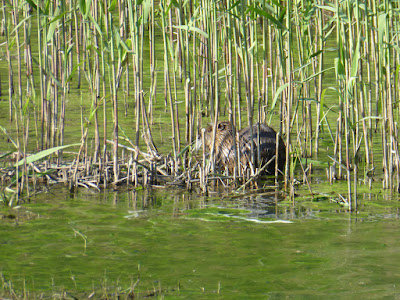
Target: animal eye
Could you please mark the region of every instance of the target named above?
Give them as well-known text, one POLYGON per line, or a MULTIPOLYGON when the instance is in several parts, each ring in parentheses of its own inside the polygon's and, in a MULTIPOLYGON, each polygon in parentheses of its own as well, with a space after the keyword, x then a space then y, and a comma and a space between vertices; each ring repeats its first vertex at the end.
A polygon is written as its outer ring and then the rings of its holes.
POLYGON ((219 124, 218 125, 218 129, 222 131, 223 130, 225 129, 225 124, 221 123, 219 124))

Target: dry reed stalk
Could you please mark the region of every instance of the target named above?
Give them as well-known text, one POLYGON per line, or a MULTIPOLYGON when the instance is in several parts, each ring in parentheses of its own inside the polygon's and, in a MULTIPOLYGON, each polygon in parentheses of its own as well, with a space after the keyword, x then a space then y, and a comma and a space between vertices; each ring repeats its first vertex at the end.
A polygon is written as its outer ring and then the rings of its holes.
POLYGON ((205 133, 205 129, 203 128, 201 132, 202 148, 202 154, 203 158, 202 162, 202 166, 200 169, 200 189, 202 190, 203 194, 207 194, 208 189, 207 191, 208 180, 207 182, 208 174, 206 160, 206 152, 205 133))
POLYGON ((118 86, 117 79, 117 71, 119 74, 120 63, 120 59, 118 59, 118 68, 116 71, 117 65, 116 67, 117 59, 114 50, 117 47, 114 43, 115 38, 114 34, 115 34, 112 28, 113 24, 113 18, 110 12, 108 17, 109 23, 111 27, 110 34, 111 48, 110 46, 111 52, 111 61, 112 63, 111 68, 112 76, 111 89, 112 93, 113 113, 113 162, 114 182, 118 182, 119 176, 118 151, 118 141, 119 137, 118 126, 119 121, 118 116, 118 95, 117 93, 118 89, 117 84, 118 86))

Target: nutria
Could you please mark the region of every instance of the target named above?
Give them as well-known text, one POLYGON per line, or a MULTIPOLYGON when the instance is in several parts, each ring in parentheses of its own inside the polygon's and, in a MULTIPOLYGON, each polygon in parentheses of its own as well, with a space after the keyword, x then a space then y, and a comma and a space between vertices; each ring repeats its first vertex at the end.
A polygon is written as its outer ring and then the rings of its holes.
MULTIPOLYGON (((250 167, 251 157, 251 141, 253 144, 255 167, 261 167, 271 159, 275 155, 276 149, 276 133, 274 129, 264 124, 257 123, 252 126, 253 132, 252 139, 250 127, 247 127, 238 132, 238 137, 239 139, 237 152, 240 157, 241 167, 238 169, 242 171, 250 167), (260 155, 258 156, 258 147, 260 150, 260 155), (260 156, 260 162, 257 161, 260 156), (258 137, 258 129, 259 131, 259 140, 258 137)), ((217 123, 215 143, 215 155, 217 164, 223 168, 226 167, 231 172, 233 172, 235 165, 234 142, 235 141, 231 123, 227 121, 222 121, 217 123)), ((284 169, 286 158, 286 148, 283 140, 279 137, 278 163, 278 167, 282 172, 284 169)), ((207 127, 205 134, 205 146, 211 150, 212 145, 213 127, 212 125, 207 127)), ((266 174, 275 174, 275 161, 272 161, 264 170, 266 174)))

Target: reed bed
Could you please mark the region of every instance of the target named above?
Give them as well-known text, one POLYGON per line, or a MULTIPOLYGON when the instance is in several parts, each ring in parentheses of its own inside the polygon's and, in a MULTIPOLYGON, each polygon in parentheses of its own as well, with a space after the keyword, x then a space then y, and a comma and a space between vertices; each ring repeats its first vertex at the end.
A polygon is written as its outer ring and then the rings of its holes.
POLYGON ((66 182, 72 188, 81 185, 99 187, 124 182, 148 185, 165 180, 191 188, 195 182, 202 192, 207 192, 211 177, 225 186, 240 181, 240 186, 259 174, 256 168, 249 174, 221 174, 215 163, 214 151, 192 152, 193 146, 202 135, 202 128, 207 123, 215 124, 222 119, 231 121, 235 131, 258 122, 273 124, 287 146, 283 188, 293 195, 296 165, 300 164, 304 182, 312 189, 308 177, 313 169, 311 161, 325 161, 329 157, 326 173, 330 183, 342 179, 348 182, 347 203, 356 202, 357 186, 362 182, 370 187, 375 179, 381 180, 383 188, 400 192, 400 168, 398 144, 399 88, 399 47, 398 30, 400 19, 398 3, 389 1, 281 1, 168 1, 52 1, 14 0, 2 1, 1 46, 2 51, 1 70, 8 70, 7 78, 2 73, 0 91, 3 98, 8 100, 8 120, 2 118, 3 133, 12 141, 18 164, 12 165, 12 171, 4 167, 3 174, 16 176, 6 191, 12 190, 19 197, 24 192, 29 194, 33 174, 46 174, 48 180, 66 182), (65 129, 73 107, 70 95, 77 90, 82 92, 81 128, 79 151, 72 156, 63 149, 79 140, 66 140, 65 129), (121 123, 128 117, 132 126, 130 146, 120 145, 127 137, 121 123), (52 148, 45 161, 25 159, 33 152, 42 152, 52 148), (50 169, 59 174, 56 180, 46 172, 50 169), (156 141, 164 141, 159 150, 156 141), (91 176, 86 183, 80 179, 91 176), (159 115, 161 125, 155 121, 159 115))

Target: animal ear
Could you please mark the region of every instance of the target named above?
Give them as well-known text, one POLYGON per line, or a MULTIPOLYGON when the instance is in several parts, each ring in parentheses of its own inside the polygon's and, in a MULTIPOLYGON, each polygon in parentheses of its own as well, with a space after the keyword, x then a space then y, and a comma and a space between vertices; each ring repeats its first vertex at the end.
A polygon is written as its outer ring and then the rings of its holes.
POLYGON ((226 124, 222 122, 218 124, 217 128, 222 131, 225 130, 226 124))

